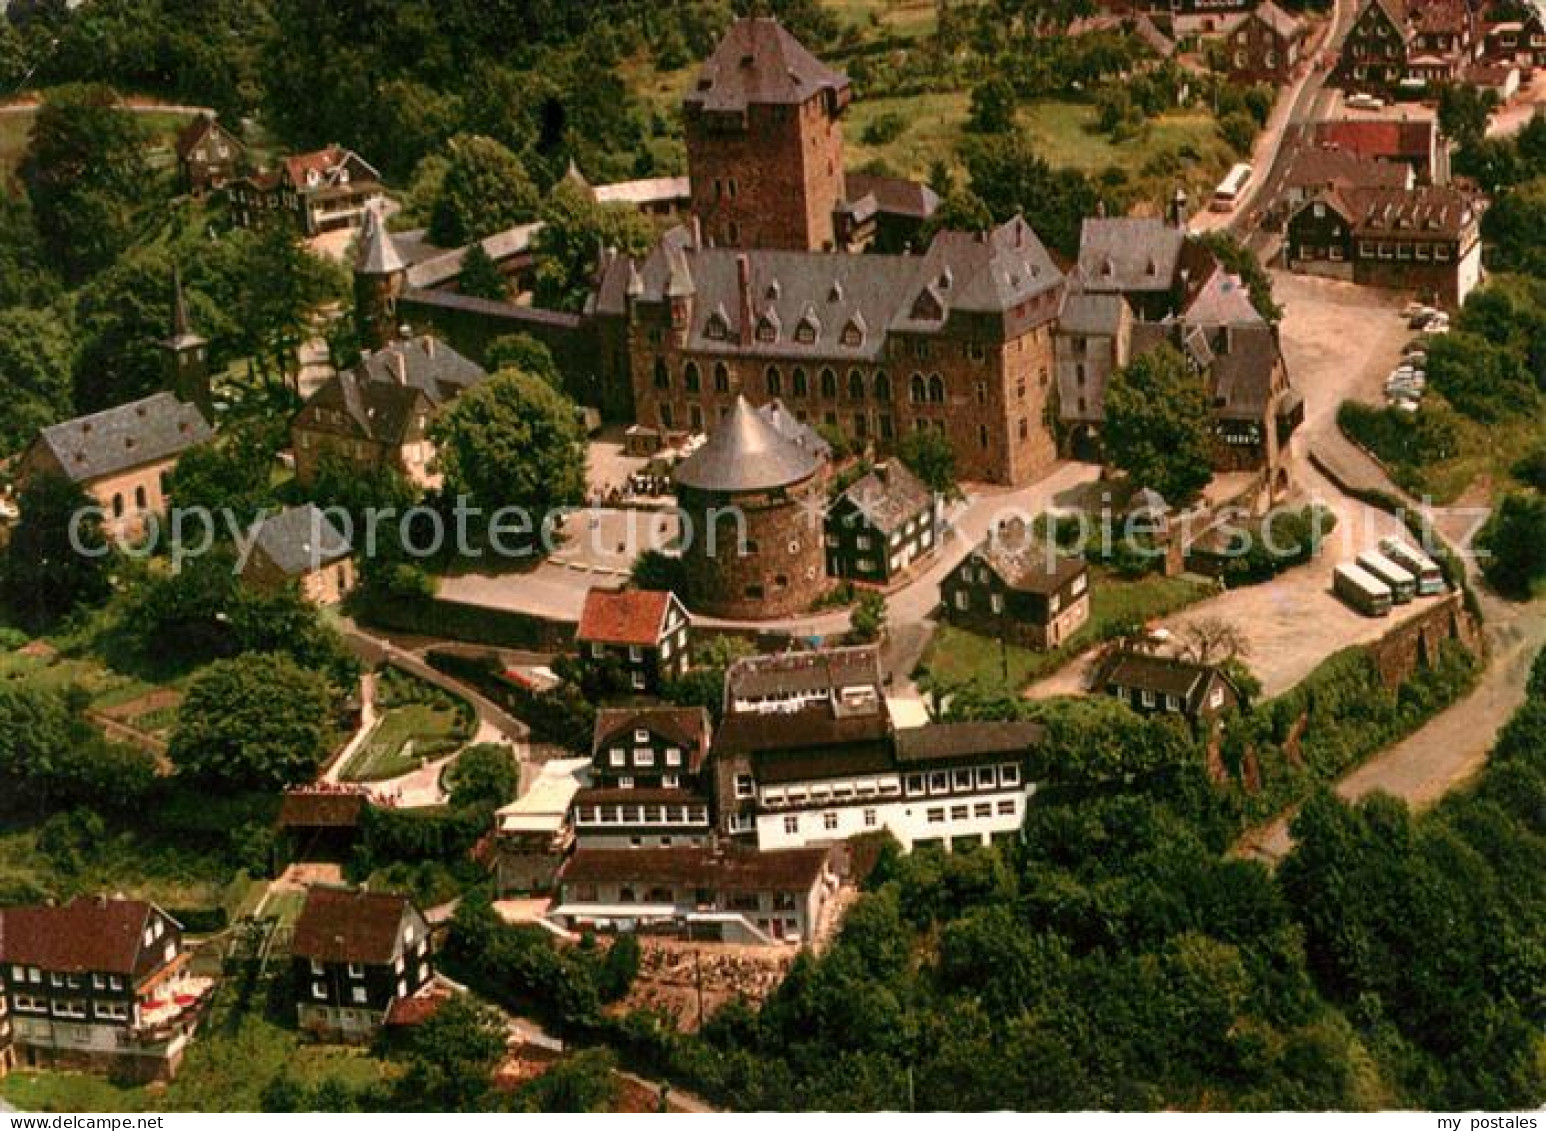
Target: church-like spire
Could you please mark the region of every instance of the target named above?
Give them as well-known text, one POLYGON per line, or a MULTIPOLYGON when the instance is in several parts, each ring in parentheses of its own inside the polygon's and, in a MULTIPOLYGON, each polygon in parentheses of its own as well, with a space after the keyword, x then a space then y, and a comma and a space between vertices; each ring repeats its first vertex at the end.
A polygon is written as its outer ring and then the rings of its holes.
POLYGON ((370 275, 390 275, 404 270, 407 265, 377 208, 368 208, 365 213, 355 264, 356 273, 370 275))

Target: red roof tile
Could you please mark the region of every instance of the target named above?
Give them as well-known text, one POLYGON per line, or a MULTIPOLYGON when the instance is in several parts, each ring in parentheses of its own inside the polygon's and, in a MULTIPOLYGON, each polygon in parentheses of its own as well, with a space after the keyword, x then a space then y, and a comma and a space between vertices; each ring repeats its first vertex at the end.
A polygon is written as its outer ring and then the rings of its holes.
POLYGON ((1333 145, 1366 157, 1429 159, 1434 143, 1434 122, 1427 120, 1371 120, 1322 121, 1317 127, 1316 139, 1320 145, 1333 145))
POLYGON ((583 642, 653 646, 658 643, 666 611, 672 598, 669 592, 641 590, 613 591, 594 588, 588 591, 576 638, 583 642))

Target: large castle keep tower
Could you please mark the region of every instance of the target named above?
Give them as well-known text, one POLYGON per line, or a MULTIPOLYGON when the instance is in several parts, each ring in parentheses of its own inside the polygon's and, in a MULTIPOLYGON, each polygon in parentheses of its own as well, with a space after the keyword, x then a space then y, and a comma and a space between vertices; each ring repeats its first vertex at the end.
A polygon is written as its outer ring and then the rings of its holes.
POLYGON ((849 79, 812 56, 775 18, 737 19, 700 71, 696 84, 684 99, 685 130, 693 212, 700 222, 705 241, 720 246, 801 250, 829 250, 834 244, 834 211, 845 198, 841 116, 852 96, 849 79))

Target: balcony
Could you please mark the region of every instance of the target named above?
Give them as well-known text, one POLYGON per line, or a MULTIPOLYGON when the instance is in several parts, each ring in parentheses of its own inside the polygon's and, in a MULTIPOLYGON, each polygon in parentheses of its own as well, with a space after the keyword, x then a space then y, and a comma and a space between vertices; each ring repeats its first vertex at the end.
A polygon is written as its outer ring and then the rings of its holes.
POLYGON ((212 997, 215 984, 213 979, 185 974, 158 986, 139 1002, 138 1021, 130 1029, 133 1040, 150 1043, 170 1039, 192 1027, 212 997))

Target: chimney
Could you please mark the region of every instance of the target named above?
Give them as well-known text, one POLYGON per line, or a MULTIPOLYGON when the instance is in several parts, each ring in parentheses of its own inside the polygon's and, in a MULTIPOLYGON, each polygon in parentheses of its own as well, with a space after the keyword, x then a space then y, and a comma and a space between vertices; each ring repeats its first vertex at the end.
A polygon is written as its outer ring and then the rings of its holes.
POLYGON ((691 244, 694 249, 702 249, 702 227, 700 218, 694 213, 690 222, 691 244))
POLYGON ((387 362, 397 384, 405 387, 408 383, 406 360, 402 353, 394 350, 389 354, 387 362))
POLYGON ((431 335, 425 335, 423 339, 423 347, 427 358, 434 359, 436 352, 436 339, 431 335))
POLYGON ((738 288, 738 322, 739 344, 744 347, 750 345, 753 339, 753 325, 751 283, 749 258, 745 253, 737 256, 738 288))

